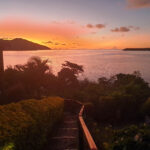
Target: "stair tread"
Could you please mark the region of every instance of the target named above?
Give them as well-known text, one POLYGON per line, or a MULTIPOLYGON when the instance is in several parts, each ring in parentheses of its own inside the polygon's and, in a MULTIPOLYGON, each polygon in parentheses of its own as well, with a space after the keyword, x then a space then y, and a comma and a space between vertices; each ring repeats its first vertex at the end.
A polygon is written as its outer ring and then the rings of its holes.
POLYGON ((64 112, 63 120, 62 121, 54 136, 50 138, 49 143, 46 148, 46 150, 78 150, 78 128, 77 115, 73 114, 69 112, 64 112))

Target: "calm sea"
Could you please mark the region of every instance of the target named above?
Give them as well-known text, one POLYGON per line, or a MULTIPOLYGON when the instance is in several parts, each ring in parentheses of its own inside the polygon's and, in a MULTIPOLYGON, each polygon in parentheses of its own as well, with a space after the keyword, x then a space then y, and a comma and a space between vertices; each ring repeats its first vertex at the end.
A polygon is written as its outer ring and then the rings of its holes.
POLYGON ((22 51, 24 52, 8 51, 4 52, 4 58, 5 68, 10 65, 23 64, 31 57, 34 56, 39 56, 43 59, 48 59, 54 73, 56 74, 61 68, 61 64, 65 62, 66 61, 68 61, 79 64, 79 65, 83 65, 85 71, 81 78, 85 77, 91 80, 96 80, 100 77, 109 77, 118 73, 133 73, 133 71, 140 71, 145 80, 149 82, 150 84, 150 52, 148 51, 143 51, 145 52, 139 51, 132 51, 110 50, 51 50, 49 51, 22 51))

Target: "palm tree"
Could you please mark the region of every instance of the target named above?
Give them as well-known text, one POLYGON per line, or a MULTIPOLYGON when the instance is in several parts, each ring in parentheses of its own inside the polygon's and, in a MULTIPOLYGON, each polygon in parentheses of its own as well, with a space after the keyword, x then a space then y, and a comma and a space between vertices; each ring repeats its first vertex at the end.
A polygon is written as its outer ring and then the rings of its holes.
POLYGON ((41 89, 45 88, 43 86, 45 82, 46 74, 51 72, 50 68, 48 64, 48 58, 47 60, 43 60, 39 57, 33 56, 35 57, 31 57, 28 62, 24 65, 17 65, 15 66, 15 70, 21 73, 22 75, 22 80, 23 84, 31 95, 33 95, 33 92, 36 98, 40 98, 41 96, 41 89))

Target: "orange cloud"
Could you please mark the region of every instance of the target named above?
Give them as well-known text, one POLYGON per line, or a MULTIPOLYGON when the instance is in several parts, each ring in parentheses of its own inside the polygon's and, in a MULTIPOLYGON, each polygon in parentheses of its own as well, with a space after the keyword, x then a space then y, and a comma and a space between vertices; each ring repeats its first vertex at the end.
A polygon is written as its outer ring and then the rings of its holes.
POLYGON ((129 32, 130 30, 130 28, 126 27, 120 27, 118 28, 117 26, 117 28, 110 30, 113 32, 129 32))
POLYGON ((101 29, 101 28, 105 28, 107 26, 104 24, 96 24, 96 28, 101 29))
POLYGON ((127 0, 128 6, 132 8, 139 8, 150 7, 150 0, 127 0))
POLYGON ((139 27, 133 26, 129 26, 127 27, 123 26, 121 27, 117 27, 113 29, 110 30, 113 32, 128 32, 132 30, 139 30, 141 28, 139 27))
POLYGON ((91 24, 87 24, 86 27, 89 28, 96 28, 101 29, 106 27, 106 25, 104 24, 97 24, 95 25, 91 24))
POLYGON ((91 24, 87 24, 87 26, 86 24, 87 28, 91 28, 95 27, 91 24))

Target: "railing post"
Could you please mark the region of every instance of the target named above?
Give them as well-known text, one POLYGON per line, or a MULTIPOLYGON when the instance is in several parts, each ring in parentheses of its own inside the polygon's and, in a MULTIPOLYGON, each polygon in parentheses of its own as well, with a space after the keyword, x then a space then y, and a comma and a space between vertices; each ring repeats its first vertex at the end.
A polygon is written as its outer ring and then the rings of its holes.
POLYGON ((0 47, 0 73, 1 75, 4 71, 4 67, 3 56, 3 51, 0 47))

